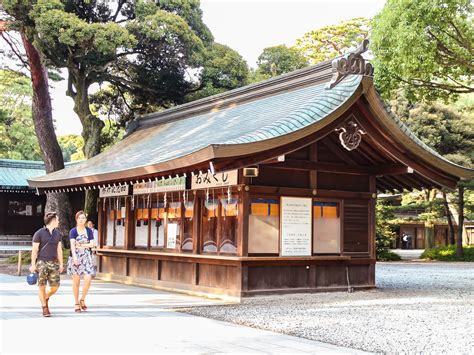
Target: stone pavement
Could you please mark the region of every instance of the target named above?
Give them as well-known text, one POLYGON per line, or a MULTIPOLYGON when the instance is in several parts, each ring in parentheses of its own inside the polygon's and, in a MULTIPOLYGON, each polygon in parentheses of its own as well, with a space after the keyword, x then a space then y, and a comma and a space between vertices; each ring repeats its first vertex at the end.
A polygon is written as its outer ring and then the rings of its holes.
POLYGON ((224 301, 215 300, 156 290, 94 280, 87 301, 90 310, 78 314, 74 313, 71 280, 63 276, 61 287, 57 294, 50 301, 51 318, 43 318, 37 294, 37 287, 27 285, 24 275, 19 277, 0 274, 0 327, 1 337, 0 354, 20 352, 25 353, 43 352, 52 353, 175 353, 180 352, 199 353, 302 353, 339 354, 363 354, 360 351, 276 333, 189 315, 178 312, 174 309, 202 305, 224 304, 224 301))

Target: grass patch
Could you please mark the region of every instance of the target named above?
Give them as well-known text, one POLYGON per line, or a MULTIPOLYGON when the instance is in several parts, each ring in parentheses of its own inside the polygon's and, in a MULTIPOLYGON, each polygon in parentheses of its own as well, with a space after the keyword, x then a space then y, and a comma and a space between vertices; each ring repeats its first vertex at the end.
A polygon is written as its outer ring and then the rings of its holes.
POLYGON ((397 254, 393 252, 389 251, 385 251, 377 254, 377 261, 397 261, 401 260, 401 257, 397 254))
POLYGON ((464 257, 460 258, 456 257, 456 246, 451 245, 447 246, 443 246, 427 249, 426 249, 419 258, 431 260, 446 261, 470 261, 470 262, 474 261, 474 247, 468 246, 463 247, 464 253, 464 257))
MULTIPOLYGON (((29 251, 23 251, 22 254, 22 265, 31 264, 31 252, 29 251)), ((9 256, 7 259, 7 263, 12 264, 17 264, 18 262, 18 252, 17 254, 9 256)), ((63 249, 63 257, 64 265, 66 265, 69 255, 69 249, 63 249)))

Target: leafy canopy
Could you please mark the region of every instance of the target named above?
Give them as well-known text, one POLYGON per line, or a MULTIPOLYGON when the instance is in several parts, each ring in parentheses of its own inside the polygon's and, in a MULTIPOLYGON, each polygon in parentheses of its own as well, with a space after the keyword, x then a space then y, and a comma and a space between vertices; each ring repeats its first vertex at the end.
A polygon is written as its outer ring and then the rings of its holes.
POLYGON ((396 90, 402 86, 412 101, 417 100, 455 99, 460 94, 474 92, 473 78, 474 70, 474 40, 473 3, 469 0, 419 0, 415 1, 401 0, 388 0, 380 14, 375 17, 370 47, 375 56, 373 62, 375 67, 376 83, 378 88, 386 98, 392 96, 396 90))
POLYGON ((296 40, 296 47, 304 56, 310 60, 311 64, 315 64, 332 59, 337 56, 342 55, 352 49, 356 48, 361 43, 363 39, 368 37, 371 24, 369 19, 361 18, 355 18, 347 21, 341 21, 339 24, 326 26, 309 32, 302 37, 296 40))

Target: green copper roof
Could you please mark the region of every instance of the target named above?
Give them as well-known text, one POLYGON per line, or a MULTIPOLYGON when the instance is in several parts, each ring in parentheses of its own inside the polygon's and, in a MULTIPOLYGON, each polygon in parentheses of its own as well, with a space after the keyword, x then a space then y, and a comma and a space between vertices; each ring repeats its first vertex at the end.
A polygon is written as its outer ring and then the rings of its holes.
POLYGON ((0 159, 0 188, 9 189, 22 189, 28 188, 28 184, 27 179, 41 175, 45 175, 44 163, 40 161, 11 160, 4 159, 0 159))
MULTIPOLYGON (((165 120, 155 122, 152 126, 140 128, 103 153, 71 168, 48 175, 47 180, 86 176, 120 171, 157 164, 173 160, 198 151, 209 146, 246 144, 266 140, 292 133, 319 121, 335 110, 351 97, 361 82, 361 76, 354 75, 348 77, 332 89, 326 90, 323 82, 292 90, 286 89, 268 96, 241 103, 225 105, 221 108, 183 118, 166 121, 166 111, 159 113, 164 114, 165 120)), ((41 182, 43 178, 33 179, 41 182)))

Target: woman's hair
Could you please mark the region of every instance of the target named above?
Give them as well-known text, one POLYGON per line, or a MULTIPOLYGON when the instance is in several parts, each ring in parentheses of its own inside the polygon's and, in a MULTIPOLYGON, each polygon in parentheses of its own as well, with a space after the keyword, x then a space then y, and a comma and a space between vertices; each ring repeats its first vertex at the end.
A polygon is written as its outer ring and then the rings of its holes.
POLYGON ((86 216, 85 212, 82 210, 78 211, 75 215, 75 220, 77 221, 80 216, 82 215, 86 216))
POLYGON ((45 225, 46 225, 50 224, 53 219, 57 218, 57 213, 55 212, 47 212, 44 217, 44 221, 45 225))

